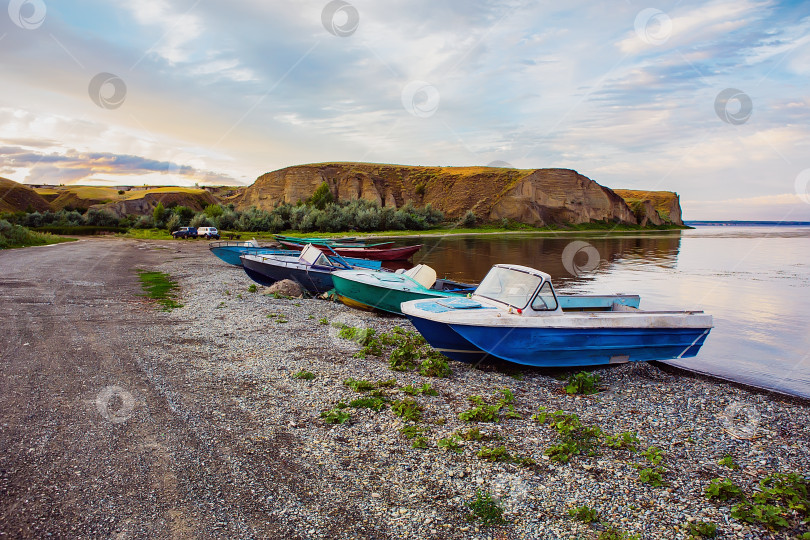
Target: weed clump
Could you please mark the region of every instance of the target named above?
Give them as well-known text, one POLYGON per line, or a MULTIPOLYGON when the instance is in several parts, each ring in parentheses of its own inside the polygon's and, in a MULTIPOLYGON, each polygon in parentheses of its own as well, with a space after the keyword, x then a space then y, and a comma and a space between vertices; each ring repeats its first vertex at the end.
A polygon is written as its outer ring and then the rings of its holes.
POLYGON ((463 453, 463 449, 460 443, 461 439, 459 436, 454 434, 449 437, 439 439, 437 442, 437 446, 448 451, 459 453, 463 453))
POLYGON ((591 523, 599 520, 599 516, 598 512, 594 509, 587 506, 586 504, 582 506, 569 509, 568 512, 571 517, 576 520, 585 523, 591 523))
POLYGON ((500 503, 492 497, 491 493, 476 490, 475 498, 465 505, 471 510, 468 520, 473 521, 478 520, 485 526, 493 526, 507 523, 503 516, 504 511, 500 503))
POLYGON ((473 395, 468 398, 473 407, 459 414, 459 419, 468 422, 499 422, 501 410, 505 407, 507 410, 504 417, 511 418, 520 418, 520 415, 513 408, 514 395, 509 388, 499 389, 497 394, 493 398, 495 404, 489 404, 485 402, 481 396, 473 395))
POLYGON ((597 386, 600 380, 598 373, 582 372, 569 376, 568 383, 565 387, 565 391, 570 394, 578 394, 589 395, 597 392, 597 386))
POLYGON ((398 416, 404 419, 404 420, 417 422, 421 419, 424 408, 411 398, 408 398, 392 402, 392 411, 398 416))
POLYGON ((311 372, 304 370, 300 370, 292 375, 293 378, 303 380, 312 380, 315 378, 315 374, 311 372))
POLYGON ((378 412, 386 408, 387 404, 387 400, 383 398, 377 397, 373 397, 369 396, 367 397, 359 398, 354 400, 349 403, 349 406, 355 408, 368 408, 378 412))
POLYGON ((714 478, 705 489, 705 492, 707 499, 725 501, 736 498, 740 498, 743 494, 742 490, 729 479, 723 478, 714 478))
POLYGON ((322 417, 327 424, 342 424, 347 422, 350 418, 350 414, 338 406, 334 408, 326 411, 321 412, 320 416, 322 417))
POLYGON ((350 378, 343 381, 344 385, 349 387, 357 392, 364 392, 372 390, 375 388, 375 385, 369 381, 365 380, 357 380, 350 378))
POLYGON ((715 523, 699 521, 697 522, 691 522, 687 524, 687 531, 691 538, 714 538, 717 534, 717 527, 715 523))

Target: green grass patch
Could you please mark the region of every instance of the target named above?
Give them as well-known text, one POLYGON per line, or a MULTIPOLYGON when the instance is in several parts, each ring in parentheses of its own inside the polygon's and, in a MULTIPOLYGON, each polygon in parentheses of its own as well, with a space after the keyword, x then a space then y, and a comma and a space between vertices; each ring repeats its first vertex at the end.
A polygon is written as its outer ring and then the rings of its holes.
POLYGON ((54 244, 71 241, 75 241, 75 239, 63 238, 46 233, 36 232, 22 226, 12 224, 5 220, 0 220, 0 249, 22 248, 27 247, 54 244))
POLYGON ((124 234, 119 235, 126 238, 141 239, 164 240, 172 240, 173 238, 169 232, 165 229, 129 229, 124 234))
POLYGON ((49 225, 34 228, 37 232, 59 235, 73 235, 80 236, 95 235, 105 233, 124 233, 128 231, 126 227, 108 226, 84 225, 77 226, 61 225, 49 225))
POLYGON ((157 301, 162 307, 162 311, 170 311, 174 309, 182 307, 182 305, 176 301, 176 292, 179 288, 176 281, 172 280, 170 276, 164 273, 155 271, 137 270, 142 287, 145 292, 144 296, 157 301))

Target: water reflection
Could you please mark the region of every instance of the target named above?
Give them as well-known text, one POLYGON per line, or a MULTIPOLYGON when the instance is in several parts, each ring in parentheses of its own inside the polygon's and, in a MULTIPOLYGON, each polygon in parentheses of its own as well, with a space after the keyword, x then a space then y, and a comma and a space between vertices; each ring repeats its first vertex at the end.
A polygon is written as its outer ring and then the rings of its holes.
MULTIPOLYGON (((425 246, 414 258, 414 263, 424 263, 436 269, 440 276, 462 281, 479 282, 493 264, 500 263, 519 264, 543 270, 551 275, 554 283, 561 289, 571 284, 593 280, 596 276, 608 272, 617 261, 637 261, 645 266, 653 265, 669 269, 676 265, 681 241, 681 231, 663 233, 613 236, 580 235, 566 234, 552 237, 546 236, 515 234, 480 236, 450 236, 418 239, 425 246), (584 241, 593 246, 599 253, 599 264, 593 271, 580 276, 572 275, 564 266, 563 253, 567 245, 575 241, 584 241)), ((576 261, 581 267, 587 255, 579 252, 576 261)), ((398 242, 402 245, 414 242, 410 240, 398 242)))
POLYGON ((609 235, 601 234, 562 234, 554 236, 529 235, 455 236, 398 240, 399 245, 419 242, 425 245, 412 262, 429 264, 441 276, 461 281, 479 282, 494 263, 520 264, 543 270, 551 275, 555 286, 560 292, 605 294, 622 292, 642 295, 642 309, 701 309, 713 315, 715 327, 697 358, 677 362, 679 366, 810 398, 810 294, 810 227, 730 227, 703 227, 687 231, 609 235), (586 241, 599 252, 599 264, 591 271, 577 277, 566 270, 563 258, 565 247, 573 241, 586 241))

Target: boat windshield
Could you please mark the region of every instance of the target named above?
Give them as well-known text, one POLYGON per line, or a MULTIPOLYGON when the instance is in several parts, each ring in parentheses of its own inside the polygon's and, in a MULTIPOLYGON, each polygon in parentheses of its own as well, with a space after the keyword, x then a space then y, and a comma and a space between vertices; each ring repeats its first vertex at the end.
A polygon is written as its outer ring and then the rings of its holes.
POLYGON ((539 277, 528 273, 501 267, 493 267, 476 289, 474 294, 519 308, 524 309, 543 280, 539 277))

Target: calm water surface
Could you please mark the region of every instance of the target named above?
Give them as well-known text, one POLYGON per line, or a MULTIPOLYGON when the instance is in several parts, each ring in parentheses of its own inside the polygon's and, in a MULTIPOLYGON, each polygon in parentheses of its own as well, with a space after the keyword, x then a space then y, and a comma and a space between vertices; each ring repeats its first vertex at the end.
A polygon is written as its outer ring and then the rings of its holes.
MULTIPOLYGON (((713 315, 715 326, 697 357, 671 362, 678 366, 781 392, 810 397, 810 227, 703 226, 693 230, 649 233, 536 235, 458 236, 419 239, 425 246, 413 260, 431 265, 440 276, 477 283, 495 263, 516 263, 540 269, 550 274, 558 291, 569 293, 635 293, 641 295, 641 309, 701 309, 713 315), (562 260, 563 250, 571 241, 585 241, 599 251, 599 264, 594 270, 576 277, 567 271, 562 260)), ((574 260, 581 266, 587 265, 587 254, 582 253, 574 260)), ((409 239, 398 244, 414 243, 409 239)))

